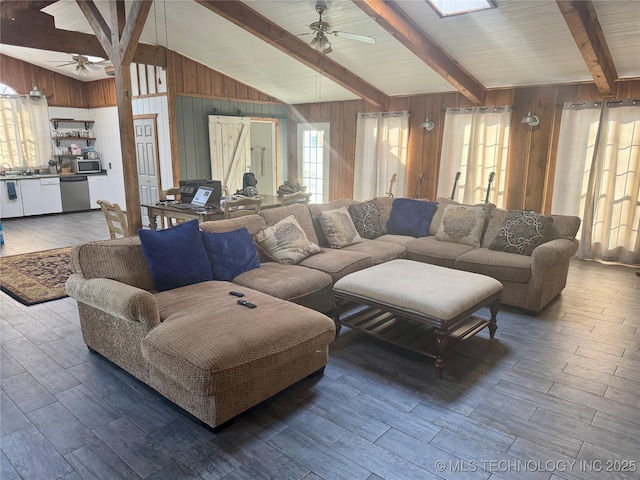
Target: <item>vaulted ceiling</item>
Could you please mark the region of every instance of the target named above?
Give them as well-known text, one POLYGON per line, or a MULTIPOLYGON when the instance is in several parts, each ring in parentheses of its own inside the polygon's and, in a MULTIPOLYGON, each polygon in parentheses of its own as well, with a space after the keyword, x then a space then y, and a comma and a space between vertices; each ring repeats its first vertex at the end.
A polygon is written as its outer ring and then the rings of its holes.
MULTIPOLYGON (((617 79, 640 78, 640 2, 624 0, 496 0, 494 9, 442 18, 423 0, 380 1, 376 0, 247 0, 243 1, 197 0, 155 0, 145 25, 134 62, 164 64, 164 46, 290 104, 363 98, 383 107, 390 96, 458 91, 475 103, 482 103, 486 89, 561 83, 595 82, 603 96, 610 95, 613 84, 617 79), (375 37, 375 45, 331 34, 332 53, 324 54, 310 47, 309 25, 319 19, 314 7, 322 2, 328 8, 322 19, 335 30, 375 37)), ((58 67, 74 54, 100 54, 100 48, 86 19, 74 0, 46 1, 19 0, 1 3, 0 53, 75 77, 72 66, 58 67), (37 13, 41 10, 54 18, 55 24, 47 24, 49 17, 37 13)), ((97 1, 96 6, 109 19, 109 2, 97 1)), ((103 70, 91 70, 85 81, 105 77, 103 70)))

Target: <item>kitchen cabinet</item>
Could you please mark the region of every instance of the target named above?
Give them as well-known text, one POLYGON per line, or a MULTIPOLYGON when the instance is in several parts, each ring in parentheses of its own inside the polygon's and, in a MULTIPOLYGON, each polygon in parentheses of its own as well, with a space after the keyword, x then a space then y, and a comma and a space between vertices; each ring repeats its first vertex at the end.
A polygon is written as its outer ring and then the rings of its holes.
POLYGON ((23 212, 24 216, 39 215, 43 214, 43 204, 41 184, 40 183, 40 179, 23 179, 18 181, 21 185, 23 212))
POLYGON ((95 209, 100 208, 98 204, 97 205, 97 200, 109 200, 109 188, 107 175, 89 175, 87 177, 89 188, 90 208, 95 209))
POLYGON ((16 189, 17 199, 11 200, 8 198, 7 181, 0 181, 0 218, 11 218, 24 216, 22 197, 21 185, 20 181, 14 180, 10 180, 13 181, 16 189))
POLYGON ((62 212, 62 208, 59 177, 26 178, 4 180, 0 181, 0 218, 11 218, 62 212), (8 182, 13 182, 16 188, 17 199, 13 200, 9 200, 8 196, 7 185, 8 182))
POLYGON ((60 181, 59 177, 48 177, 40 179, 42 194, 43 213, 57 213, 62 212, 62 206, 60 186, 60 181))

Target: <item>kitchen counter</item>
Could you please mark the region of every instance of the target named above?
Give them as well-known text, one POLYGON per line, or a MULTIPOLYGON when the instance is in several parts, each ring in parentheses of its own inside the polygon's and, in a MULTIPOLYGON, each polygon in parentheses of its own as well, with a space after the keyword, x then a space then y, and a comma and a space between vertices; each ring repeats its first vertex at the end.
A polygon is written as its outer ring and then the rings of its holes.
POLYGON ((0 175, 0 181, 9 181, 35 179, 43 178, 62 177, 72 177, 76 175, 87 176, 92 176, 107 175, 106 169, 101 172, 90 173, 70 174, 63 174, 65 175, 58 174, 52 174, 46 173, 42 174, 22 175, 0 175))

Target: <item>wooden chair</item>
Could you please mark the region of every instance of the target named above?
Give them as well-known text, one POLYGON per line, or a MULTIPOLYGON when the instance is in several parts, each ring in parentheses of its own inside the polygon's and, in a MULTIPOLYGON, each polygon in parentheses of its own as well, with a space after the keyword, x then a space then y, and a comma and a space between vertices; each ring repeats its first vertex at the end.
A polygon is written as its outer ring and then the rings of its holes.
POLYGON ((127 220, 125 214, 117 203, 113 204, 105 200, 97 200, 97 203, 100 205, 101 209, 105 216, 108 226, 110 234, 110 238, 113 239, 119 238, 118 235, 125 237, 129 235, 127 220))
POLYGON ((246 197, 233 200, 227 200, 224 204, 224 218, 227 219, 253 214, 257 214, 261 209, 261 205, 263 200, 261 197, 246 197))
POLYGON ((284 206, 299 203, 304 204, 308 204, 311 196, 311 193, 304 192, 300 191, 301 192, 297 192, 287 195, 283 195, 280 202, 281 206, 284 206))
POLYGON ((179 201, 180 199, 180 188, 178 187, 171 187, 171 188, 164 190, 162 190, 162 194, 160 198, 161 201, 174 200, 179 201), (171 197, 173 198, 168 198, 171 197))

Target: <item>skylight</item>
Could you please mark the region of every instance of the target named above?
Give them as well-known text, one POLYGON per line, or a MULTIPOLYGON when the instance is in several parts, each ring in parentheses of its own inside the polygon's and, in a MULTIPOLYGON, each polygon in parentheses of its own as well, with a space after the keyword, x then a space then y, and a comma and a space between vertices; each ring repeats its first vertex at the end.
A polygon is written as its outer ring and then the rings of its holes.
POLYGON ((444 17, 494 8, 496 7, 495 3, 491 0, 426 0, 429 5, 433 8, 440 17, 444 17))

